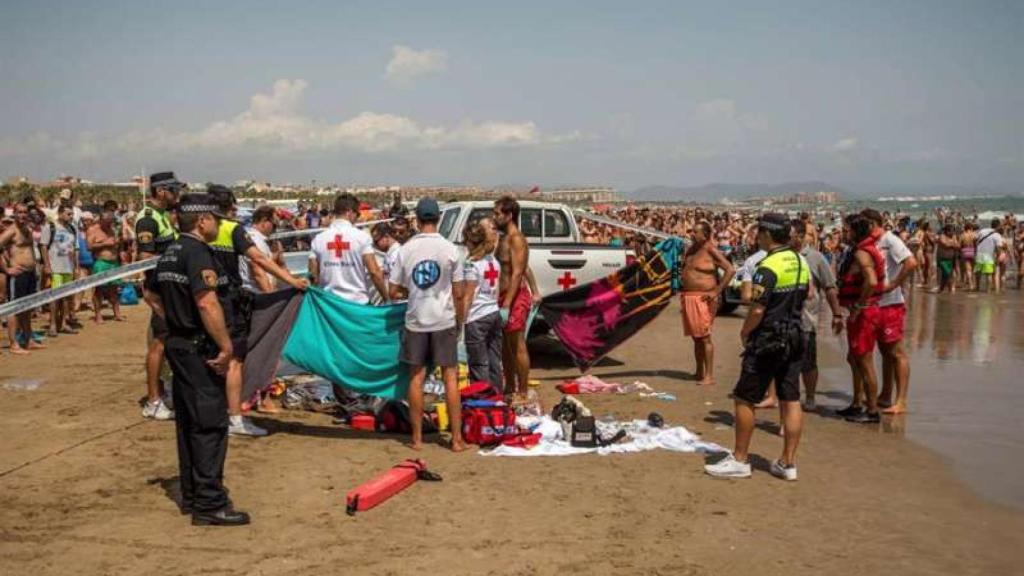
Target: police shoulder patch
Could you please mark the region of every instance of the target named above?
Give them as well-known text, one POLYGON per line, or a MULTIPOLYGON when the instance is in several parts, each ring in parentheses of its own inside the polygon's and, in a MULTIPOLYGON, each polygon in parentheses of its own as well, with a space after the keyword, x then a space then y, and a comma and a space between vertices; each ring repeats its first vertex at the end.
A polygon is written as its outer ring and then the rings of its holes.
POLYGON ((765 288, 758 284, 752 285, 752 295, 755 300, 759 299, 765 293, 765 288))
POLYGON ((202 270, 201 274, 204 282, 207 287, 211 288, 216 288, 218 279, 216 271, 209 269, 205 269, 207 270, 202 270))

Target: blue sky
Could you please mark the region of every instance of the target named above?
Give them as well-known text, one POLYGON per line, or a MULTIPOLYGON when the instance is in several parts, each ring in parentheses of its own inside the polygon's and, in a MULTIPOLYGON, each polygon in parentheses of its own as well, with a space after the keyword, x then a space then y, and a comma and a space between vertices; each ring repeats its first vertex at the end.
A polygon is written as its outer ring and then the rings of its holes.
POLYGON ((820 179, 858 189, 966 185, 1003 185, 1024 183, 1024 60, 1018 36, 1024 25, 1024 4, 1017 2, 784 2, 545 2, 177 2, 4 2, 0 31, 0 178, 22 174, 45 179, 66 172, 97 180, 121 180, 141 169, 173 168, 190 181, 249 179, 351 183, 610 184, 626 190, 650 184, 697 185, 709 182, 767 182, 820 179))

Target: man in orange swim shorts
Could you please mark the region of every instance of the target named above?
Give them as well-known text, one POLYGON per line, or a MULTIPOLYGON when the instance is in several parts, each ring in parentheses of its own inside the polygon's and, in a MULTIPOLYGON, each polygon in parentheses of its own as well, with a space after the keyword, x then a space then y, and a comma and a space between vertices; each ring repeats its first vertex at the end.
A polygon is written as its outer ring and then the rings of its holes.
POLYGON ((713 367, 713 345, 711 339, 711 331, 721 294, 729 284, 735 272, 733 266, 711 242, 711 226, 707 221, 700 221, 694 228, 693 241, 686 251, 683 257, 682 279, 683 289, 681 301, 684 334, 693 338, 696 363, 695 377, 701 385, 714 384, 713 367), (719 269, 723 274, 719 278, 719 269))

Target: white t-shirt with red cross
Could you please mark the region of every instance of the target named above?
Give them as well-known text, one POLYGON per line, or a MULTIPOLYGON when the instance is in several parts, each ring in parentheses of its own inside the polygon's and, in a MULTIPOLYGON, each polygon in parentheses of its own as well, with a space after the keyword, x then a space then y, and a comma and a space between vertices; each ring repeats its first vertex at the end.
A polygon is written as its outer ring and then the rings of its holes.
POLYGON ((312 241, 311 250, 318 263, 318 282, 319 286, 350 302, 365 304, 369 302, 369 295, 371 288, 362 256, 375 254, 371 234, 352 225, 349 221, 337 217, 327 229, 319 233, 312 241))
POLYGON ((467 324, 495 313, 499 312, 498 297, 498 283, 501 268, 499 263, 493 255, 489 254, 478 260, 466 260, 464 267, 464 277, 466 282, 475 282, 477 286, 474 298, 466 320, 467 324))

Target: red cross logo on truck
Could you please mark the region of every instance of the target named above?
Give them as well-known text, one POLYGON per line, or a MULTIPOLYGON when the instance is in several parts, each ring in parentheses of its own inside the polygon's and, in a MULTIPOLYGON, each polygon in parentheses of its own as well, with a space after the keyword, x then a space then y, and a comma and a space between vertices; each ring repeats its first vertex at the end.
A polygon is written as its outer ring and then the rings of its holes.
POLYGON ((336 258, 341 258, 344 251, 346 251, 350 248, 350 244, 344 241, 340 235, 335 235, 333 242, 329 242, 326 246, 329 250, 333 251, 336 258))
POLYGON ((498 271, 493 262, 488 262, 488 268, 484 273, 484 277, 487 282, 491 288, 495 288, 494 287, 498 278, 498 271))
POLYGON ((572 272, 566 271, 562 277, 558 279, 557 283, 561 286, 563 290, 567 290, 576 284, 577 280, 573 277, 572 272))

